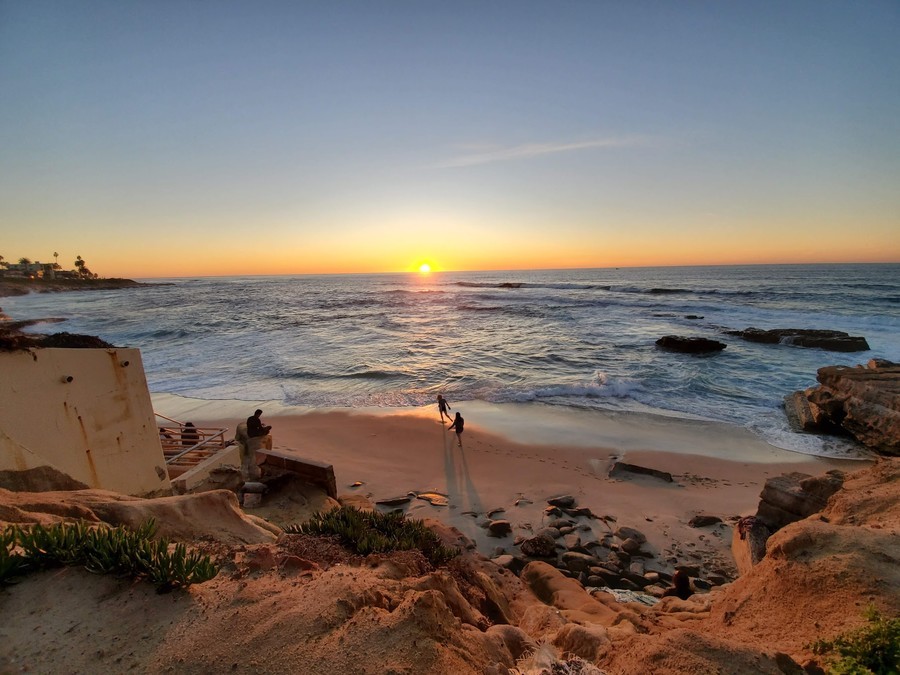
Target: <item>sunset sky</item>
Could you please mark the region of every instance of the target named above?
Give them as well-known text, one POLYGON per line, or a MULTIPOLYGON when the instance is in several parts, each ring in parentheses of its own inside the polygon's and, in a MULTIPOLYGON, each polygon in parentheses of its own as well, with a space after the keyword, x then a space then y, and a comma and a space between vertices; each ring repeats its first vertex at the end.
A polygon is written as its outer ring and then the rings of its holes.
POLYGON ((100 275, 131 277, 405 271, 427 262, 436 270, 553 268, 734 263, 900 261, 900 4, 895 0, 856 2, 435 2, 409 1, 315 2, 0 0, 0 253, 10 262, 23 256, 68 267, 78 254, 100 275))

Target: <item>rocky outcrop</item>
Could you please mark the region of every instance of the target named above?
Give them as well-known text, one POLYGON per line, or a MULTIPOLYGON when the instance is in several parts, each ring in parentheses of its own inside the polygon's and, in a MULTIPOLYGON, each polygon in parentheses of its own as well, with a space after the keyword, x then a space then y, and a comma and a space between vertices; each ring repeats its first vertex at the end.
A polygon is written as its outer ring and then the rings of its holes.
POLYGON ((846 332, 830 330, 794 329, 793 328, 764 330, 751 327, 741 331, 726 331, 727 334, 739 336, 745 340, 752 342, 768 344, 779 344, 810 348, 817 348, 830 351, 847 352, 866 351, 870 348, 865 338, 860 336, 851 336, 846 332))
POLYGON ((659 338, 655 344, 661 348, 682 353, 699 354, 712 353, 726 349, 726 345, 718 341, 700 337, 685 337, 670 335, 659 338))
MULTIPOLYGON (((606 569, 600 554, 618 554, 625 541, 644 542, 640 530, 619 526, 585 555, 565 555, 568 570, 552 562, 531 561, 518 575, 484 560, 455 529, 429 523, 444 542, 462 551, 446 568, 433 569, 419 552, 408 551, 362 557, 348 552, 332 539, 300 535, 269 536, 259 543, 209 536, 222 530, 221 510, 234 511, 234 496, 223 491, 159 500, 142 500, 96 491, 49 494, 0 494, 7 522, 55 522, 60 519, 96 520, 104 502, 114 501, 115 518, 103 522, 133 522, 123 511, 140 508, 169 531, 203 519, 207 525, 193 532, 192 541, 214 555, 221 571, 214 579, 181 592, 159 595, 150 584, 130 584, 72 567, 38 573, 3 591, 4 639, 0 641, 0 671, 70 672, 296 672, 300 663, 304 672, 508 674, 514 672, 647 673, 783 673, 822 672, 809 646, 817 639, 831 639, 864 623, 863 610, 869 604, 889 618, 900 613, 900 460, 887 459, 848 477, 819 514, 788 525, 770 537, 766 556, 740 579, 686 599, 667 597, 650 607, 585 588, 580 574, 606 569), (550 650, 540 667, 526 666, 519 659, 550 650), (554 654, 588 661, 562 670, 554 654)), ((574 500, 546 527, 561 532, 579 523, 574 500)), ((821 499, 833 481, 827 476, 809 489, 821 499)))
POLYGON ((817 378, 821 385, 788 395, 784 401, 786 413, 793 427, 799 430, 815 433, 840 433, 850 435, 864 445, 883 454, 900 455, 900 364, 879 360, 871 360, 867 365, 854 367, 830 366, 819 369, 817 378))
POLYGON ((770 533, 766 525, 760 520, 752 515, 740 519, 733 532, 732 547, 732 552, 739 574, 743 575, 749 572, 753 566, 760 562, 765 557, 766 543, 770 533))
POLYGON ((833 469, 822 476, 814 477, 797 471, 768 479, 760 495, 760 501, 757 512, 757 518, 765 523, 771 531, 775 531, 791 523, 808 517, 822 510, 826 505, 828 500, 843 485, 844 473, 833 469))

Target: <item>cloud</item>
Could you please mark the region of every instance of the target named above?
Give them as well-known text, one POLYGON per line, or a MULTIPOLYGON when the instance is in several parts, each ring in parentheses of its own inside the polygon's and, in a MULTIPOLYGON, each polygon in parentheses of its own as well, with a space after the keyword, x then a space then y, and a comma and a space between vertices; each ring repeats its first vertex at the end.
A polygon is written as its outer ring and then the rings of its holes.
POLYGON ((546 155, 601 148, 613 148, 646 145, 647 141, 644 137, 631 136, 626 137, 599 139, 568 143, 538 143, 526 144, 504 148, 492 148, 459 156, 437 164, 437 168, 452 168, 533 158, 546 155))

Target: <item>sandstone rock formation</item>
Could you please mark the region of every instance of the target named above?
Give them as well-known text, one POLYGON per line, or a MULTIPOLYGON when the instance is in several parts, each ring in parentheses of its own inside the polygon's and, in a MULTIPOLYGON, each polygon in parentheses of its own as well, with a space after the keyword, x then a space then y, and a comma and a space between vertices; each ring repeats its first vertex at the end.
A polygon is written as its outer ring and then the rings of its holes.
MULTIPOLYGON (((233 493, 222 491, 145 501, 97 491, 37 494, 0 492, 0 523, 88 519, 129 523, 135 509, 155 516, 160 526, 214 556, 221 571, 214 580, 161 596, 148 584, 131 584, 70 567, 36 574, 0 592, 5 620, 0 628, 0 670, 14 672, 159 672, 460 673, 542 672, 523 668, 520 660, 538 647, 569 659, 581 658, 608 673, 764 673, 817 672, 810 644, 818 638, 830 638, 863 624, 863 609, 870 604, 887 616, 900 614, 900 460, 887 459, 848 477, 820 513, 787 525, 769 539, 765 557, 738 580, 685 600, 668 596, 652 606, 617 600, 611 593, 587 591, 572 568, 595 562, 583 556, 563 554, 570 570, 531 560, 517 575, 472 551, 459 531, 430 522, 444 542, 461 547, 461 555, 444 568, 433 569, 416 550, 365 557, 349 554, 330 538, 280 534, 277 540, 253 518, 240 514, 233 493), (236 532, 258 532, 256 543, 237 543, 236 532), (233 534, 221 537, 224 522, 233 534)), ((619 526, 609 540, 642 542, 640 530, 619 526)), ((563 670, 546 666, 546 672, 597 672, 563 670)), ((577 520, 566 512, 556 520, 577 520)))
POLYGON ((840 489, 844 479, 844 473, 833 469, 822 476, 813 477, 802 473, 794 472, 768 479, 760 495, 760 501, 756 516, 773 532, 789 524, 810 516, 824 509, 829 498, 840 489))
POLYGON ((751 327, 741 331, 726 331, 727 334, 740 336, 747 341, 768 344, 779 344, 810 348, 817 348, 830 351, 848 352, 865 351, 869 350, 869 346, 865 338, 860 336, 851 336, 844 331, 826 330, 796 329, 795 328, 764 330, 751 327))
POLYGON ((848 434, 867 447, 887 455, 900 455, 900 364, 871 359, 867 365, 854 367, 832 366, 819 369, 817 375, 820 385, 785 397, 785 409, 792 426, 800 430, 816 433, 843 433, 848 434))

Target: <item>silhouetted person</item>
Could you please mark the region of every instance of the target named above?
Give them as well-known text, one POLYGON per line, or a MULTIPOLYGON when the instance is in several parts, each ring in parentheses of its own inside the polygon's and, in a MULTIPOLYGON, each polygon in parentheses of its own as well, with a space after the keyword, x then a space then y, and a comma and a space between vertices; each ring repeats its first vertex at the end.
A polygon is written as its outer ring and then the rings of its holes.
POLYGON ((181 434, 182 444, 183 446, 188 447, 195 445, 199 440, 199 434, 196 428, 192 422, 186 422, 181 434))
POLYGON ((455 429, 457 435, 458 443, 459 447, 462 447, 461 438, 461 434, 463 433, 464 425, 464 420, 461 415, 460 412, 456 412, 454 421, 448 429, 455 429))
POLYGON ((253 415, 247 419, 247 429, 248 437, 252 438, 255 437, 266 436, 270 431, 272 427, 263 424, 261 418, 262 410, 257 409, 253 415))
POLYGON ((676 570, 673 576, 673 586, 664 592, 663 597, 674 596, 678 597, 683 600, 688 599, 693 593, 690 584, 690 579, 687 573, 681 570, 676 570))
POLYGON ((451 408, 448 402, 442 395, 438 394, 437 397, 437 402, 441 418, 441 422, 443 423, 445 414, 448 421, 452 419, 449 411, 451 408))

